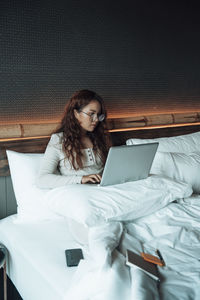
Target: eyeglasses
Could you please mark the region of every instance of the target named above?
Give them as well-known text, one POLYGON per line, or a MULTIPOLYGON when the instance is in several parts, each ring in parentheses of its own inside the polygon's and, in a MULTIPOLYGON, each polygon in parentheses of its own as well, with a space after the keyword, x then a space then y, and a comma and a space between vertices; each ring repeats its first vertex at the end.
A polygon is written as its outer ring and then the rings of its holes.
POLYGON ((100 122, 101 122, 105 119, 105 115, 103 114, 97 115, 97 114, 93 112, 91 113, 87 113, 81 110, 78 112, 81 112, 89 116, 92 121, 95 121, 96 119, 100 122))

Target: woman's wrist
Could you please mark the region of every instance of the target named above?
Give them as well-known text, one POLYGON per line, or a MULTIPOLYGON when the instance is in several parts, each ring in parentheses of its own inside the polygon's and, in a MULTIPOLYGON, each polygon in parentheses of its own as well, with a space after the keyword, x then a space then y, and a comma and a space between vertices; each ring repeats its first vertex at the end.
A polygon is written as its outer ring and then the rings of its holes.
POLYGON ((84 176, 85 178, 84 174, 81 179, 81 182, 79 183, 83 184, 84 182, 84 176))

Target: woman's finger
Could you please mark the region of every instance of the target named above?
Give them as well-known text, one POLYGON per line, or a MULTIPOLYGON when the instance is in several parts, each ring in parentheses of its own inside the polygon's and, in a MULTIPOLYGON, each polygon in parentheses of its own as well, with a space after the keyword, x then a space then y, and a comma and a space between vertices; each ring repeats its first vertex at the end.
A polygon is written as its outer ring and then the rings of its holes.
POLYGON ((99 182, 101 181, 101 176, 99 174, 95 174, 95 177, 98 183, 99 182))
POLYGON ((100 180, 100 179, 97 174, 92 174, 88 176, 91 178, 92 178, 92 182, 99 182, 100 180))
POLYGON ((100 174, 97 174, 97 176, 99 180, 100 182, 102 178, 102 176, 100 174))

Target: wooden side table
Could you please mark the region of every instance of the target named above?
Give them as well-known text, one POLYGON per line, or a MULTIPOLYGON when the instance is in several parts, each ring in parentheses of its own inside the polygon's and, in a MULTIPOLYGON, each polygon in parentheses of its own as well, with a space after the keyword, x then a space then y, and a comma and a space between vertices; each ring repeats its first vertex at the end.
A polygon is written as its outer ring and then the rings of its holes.
POLYGON ((0 246, 0 268, 3 268, 3 273, 4 289, 4 300, 7 300, 7 281, 6 266, 6 250, 5 245, 4 247, 1 243, 0 246))

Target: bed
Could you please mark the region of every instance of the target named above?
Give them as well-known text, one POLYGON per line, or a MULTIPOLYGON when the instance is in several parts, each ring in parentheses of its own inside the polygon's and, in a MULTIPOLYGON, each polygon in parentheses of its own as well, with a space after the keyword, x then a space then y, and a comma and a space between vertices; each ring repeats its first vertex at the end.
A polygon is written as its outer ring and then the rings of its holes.
MULTIPOLYGON (((30 141, 4 142, 4 149, 10 149, 7 153, 9 161, 11 175, 18 207, 17 214, 13 214, 0 220, 0 243, 4 244, 8 250, 7 267, 8 275, 24 300, 63 299, 121 300, 132 299, 199 299, 200 295, 200 184, 198 176, 200 165, 200 133, 198 125, 179 128, 150 129, 145 130, 117 132, 112 135, 114 144, 152 142, 152 138, 159 138, 159 151, 151 171, 152 175, 148 182, 142 182, 140 186, 134 185, 128 185, 124 188, 127 196, 126 203, 130 204, 131 199, 137 199, 136 203, 124 212, 124 205, 123 198, 125 194, 121 189, 106 190, 88 203, 87 195, 92 194, 97 195, 96 187, 87 187, 82 190, 78 190, 71 186, 67 192, 69 198, 77 199, 73 204, 67 207, 65 201, 66 189, 61 188, 56 191, 38 191, 34 185, 34 178, 43 155, 32 151, 25 144, 30 145, 30 141), (160 250, 165 261, 166 267, 158 267, 161 281, 159 287, 156 281, 137 268, 130 268, 125 265, 125 254, 127 248, 137 253, 143 251, 154 254, 156 249, 160 250), (66 266, 64 249, 83 248, 84 258, 77 267, 70 268, 66 266), (122 193, 119 200, 120 204, 113 202, 115 197, 108 198, 115 206, 100 203, 99 199, 122 193), (79 213, 74 213, 75 209, 80 203, 79 213), (163 135, 171 138, 160 139, 163 135), (145 197, 141 197, 143 188, 145 197), (19 149, 23 143, 23 151, 19 149)), ((48 139, 39 140, 40 147, 35 152, 43 152, 48 139)))

